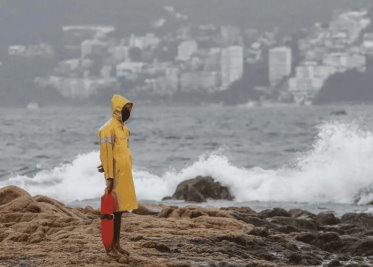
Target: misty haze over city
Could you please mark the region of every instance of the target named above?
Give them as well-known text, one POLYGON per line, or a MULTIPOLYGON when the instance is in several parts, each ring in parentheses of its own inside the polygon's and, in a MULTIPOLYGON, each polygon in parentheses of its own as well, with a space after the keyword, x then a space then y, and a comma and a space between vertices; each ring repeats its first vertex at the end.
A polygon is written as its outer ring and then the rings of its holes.
POLYGON ((304 0, 261 1, 257 0, 214 1, 210 0, 198 1, 161 0, 153 1, 109 1, 105 8, 100 8, 102 1, 49 1, 45 0, 17 1, 1 1, 0 42, 0 106, 8 106, 82 104, 103 104, 114 92, 125 93, 136 100, 156 102, 189 103, 261 104, 280 103, 311 104, 369 102, 373 100, 371 87, 373 46, 372 1, 304 0))

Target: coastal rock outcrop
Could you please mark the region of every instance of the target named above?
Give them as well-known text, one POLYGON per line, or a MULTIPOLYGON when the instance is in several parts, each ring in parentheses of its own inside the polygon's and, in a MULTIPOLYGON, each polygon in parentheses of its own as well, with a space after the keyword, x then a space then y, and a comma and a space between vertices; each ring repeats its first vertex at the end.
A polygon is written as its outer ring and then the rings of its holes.
POLYGON ((173 199, 182 200, 193 202, 204 202, 208 199, 233 200, 234 197, 231 194, 229 190, 226 186, 222 186, 219 182, 217 182, 211 177, 206 177, 198 176, 198 177, 181 182, 177 187, 175 192, 172 196, 173 199))
POLYGON ((130 213, 124 213, 122 217, 121 245, 130 252, 129 258, 124 257, 113 259, 106 255, 101 240, 99 210, 88 206, 84 208, 71 208, 56 200, 42 195, 32 196, 25 191, 14 186, 0 188, 0 266, 152 266, 156 267, 207 266, 259 266, 373 266, 373 242, 372 215, 348 213, 339 218, 330 213, 315 214, 302 210, 269 209, 259 212, 246 207, 206 208, 195 205, 190 205, 183 207, 163 205, 146 205, 139 203, 139 209, 130 213))

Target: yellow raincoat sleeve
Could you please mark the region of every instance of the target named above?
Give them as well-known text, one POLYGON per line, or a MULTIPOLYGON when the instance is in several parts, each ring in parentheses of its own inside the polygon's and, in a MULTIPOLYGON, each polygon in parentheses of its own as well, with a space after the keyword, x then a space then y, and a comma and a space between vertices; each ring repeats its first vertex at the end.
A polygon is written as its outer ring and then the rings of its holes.
POLYGON ((105 179, 112 178, 114 178, 114 165, 113 148, 114 136, 107 130, 102 130, 104 131, 100 131, 99 135, 100 141, 100 158, 102 166, 103 166, 105 179))

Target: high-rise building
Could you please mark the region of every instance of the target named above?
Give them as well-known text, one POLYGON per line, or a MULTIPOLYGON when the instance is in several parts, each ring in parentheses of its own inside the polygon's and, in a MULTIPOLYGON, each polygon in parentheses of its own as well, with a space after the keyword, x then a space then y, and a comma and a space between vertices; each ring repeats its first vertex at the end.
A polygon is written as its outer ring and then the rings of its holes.
POLYGON ((271 49, 269 52, 269 78, 271 86, 275 86, 279 84, 283 78, 284 78, 290 75, 292 70, 292 53, 290 48, 288 47, 278 47, 271 49))
POLYGON ((221 81, 223 89, 227 89, 229 85, 235 81, 240 79, 242 77, 244 64, 243 57, 243 48, 240 46, 230 46, 223 49, 221 53, 221 81))
POLYGON ((320 65, 314 61, 307 61, 309 62, 304 62, 299 66, 296 67, 295 72, 295 76, 290 78, 288 81, 288 86, 289 92, 293 97, 296 103, 303 103, 311 102, 321 89, 325 81, 328 77, 336 72, 336 68, 332 66, 320 65))

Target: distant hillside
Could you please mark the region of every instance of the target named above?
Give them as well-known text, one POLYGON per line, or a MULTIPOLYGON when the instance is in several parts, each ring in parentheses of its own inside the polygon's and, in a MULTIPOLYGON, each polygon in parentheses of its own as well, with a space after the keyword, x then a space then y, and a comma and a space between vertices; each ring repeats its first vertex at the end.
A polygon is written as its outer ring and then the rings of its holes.
MULTIPOLYGON (((115 26, 117 30, 116 34, 122 36, 132 33, 140 34, 151 31, 150 23, 163 18, 171 22, 167 23, 163 32, 170 32, 174 31, 183 24, 195 24, 212 23, 218 25, 229 24, 247 28, 254 28, 262 30, 277 28, 286 33, 291 33, 310 26, 318 21, 324 22, 330 20, 333 10, 351 8, 356 9, 373 7, 373 0, 0 0, 0 62, 4 63, 0 68, 0 105, 18 105, 23 106, 32 101, 47 102, 51 99, 60 99, 57 94, 50 90, 43 90, 36 88, 33 81, 35 76, 42 75, 54 66, 62 51, 62 26, 69 25, 106 24, 115 26), (52 43, 57 52, 58 57, 45 61, 41 60, 7 63, 7 47, 12 44, 34 44, 40 42, 52 43), (178 13, 188 16, 189 20, 185 22, 178 22, 162 7, 173 6, 178 13)), ((236 83, 231 91, 216 95, 216 99, 228 98, 233 101, 240 101, 248 96, 253 98, 257 97, 255 90, 247 91, 247 86, 254 88, 253 81, 260 80, 261 75, 253 75, 257 73, 265 73, 266 67, 258 66, 257 70, 249 71, 252 75, 250 80, 244 80, 236 83)), ((325 95, 330 95, 331 89, 325 89, 325 95)), ((332 81, 331 88, 338 82, 332 81)))
POLYGON ((315 100, 315 104, 347 103, 351 102, 358 103, 373 103, 373 92, 372 88, 373 80, 373 69, 369 68, 366 73, 355 70, 349 70, 343 73, 340 73, 330 76, 325 83, 315 100))
POLYGON ((133 32, 141 32, 149 30, 149 22, 166 15, 162 7, 166 5, 174 6, 178 12, 188 15, 192 22, 201 23, 230 24, 263 29, 272 28, 276 26, 291 32, 310 25, 317 21, 325 21, 329 19, 333 9, 344 8, 356 8, 367 7, 372 4, 372 0, 244 0, 119 0, 22 0, 0 0, 0 46, 19 42, 24 43, 36 42, 40 40, 58 42, 62 25, 75 24, 114 24, 122 34, 133 32))

